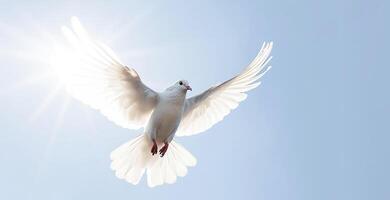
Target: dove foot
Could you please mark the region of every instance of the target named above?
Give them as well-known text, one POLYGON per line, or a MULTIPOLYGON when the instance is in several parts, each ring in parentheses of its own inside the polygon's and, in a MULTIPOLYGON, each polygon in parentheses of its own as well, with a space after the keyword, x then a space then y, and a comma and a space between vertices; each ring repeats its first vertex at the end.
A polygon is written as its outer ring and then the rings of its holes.
POLYGON ((153 145, 151 151, 152 155, 153 155, 157 154, 157 150, 158 150, 157 144, 155 140, 153 140, 153 145))
POLYGON ((160 152, 160 157, 163 157, 167 151, 168 149, 169 143, 165 142, 164 141, 164 146, 160 149, 159 154, 160 152))

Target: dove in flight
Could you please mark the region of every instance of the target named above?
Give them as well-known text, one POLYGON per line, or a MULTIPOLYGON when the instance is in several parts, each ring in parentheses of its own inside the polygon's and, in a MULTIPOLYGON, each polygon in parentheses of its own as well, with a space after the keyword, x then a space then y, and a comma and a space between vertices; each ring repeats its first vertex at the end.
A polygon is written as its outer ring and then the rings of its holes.
POLYGON ((187 99, 187 92, 193 90, 187 80, 179 80, 162 92, 157 92, 145 85, 136 71, 124 65, 110 48, 90 37, 77 18, 72 16, 71 23, 71 28, 62 27, 63 34, 69 43, 66 48, 56 48, 52 59, 58 70, 59 75, 66 85, 67 91, 75 98, 99 111, 111 121, 122 127, 130 129, 137 129, 144 128, 142 133, 134 139, 120 146, 111 153, 111 167, 115 172, 117 177, 135 185, 139 182, 146 171, 148 185, 152 187, 166 183, 170 184, 175 182, 178 176, 182 177, 187 174, 187 167, 196 166, 196 160, 192 154, 173 140, 175 136, 188 136, 200 133, 207 130, 220 121, 234 109, 247 97, 246 93, 260 85, 260 79, 271 67, 266 65, 271 59, 270 55, 273 43, 264 43, 260 51, 251 63, 241 73, 222 83, 218 84, 195 96, 187 99))

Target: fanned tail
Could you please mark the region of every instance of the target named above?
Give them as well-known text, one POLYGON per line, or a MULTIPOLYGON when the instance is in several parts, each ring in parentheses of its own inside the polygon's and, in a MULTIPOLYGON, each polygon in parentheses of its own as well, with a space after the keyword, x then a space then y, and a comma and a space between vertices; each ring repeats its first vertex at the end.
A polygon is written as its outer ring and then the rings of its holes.
POLYGON ((162 158, 157 155, 152 156, 150 152, 152 146, 152 142, 144 133, 136 138, 120 146, 111 153, 111 169, 115 171, 117 177, 135 185, 139 183, 146 170, 147 176, 147 182, 150 187, 161 185, 165 183, 171 184, 176 182, 177 176, 184 177, 187 173, 187 167, 191 167, 196 165, 196 160, 194 156, 179 144, 174 141, 171 141, 167 152, 162 158))

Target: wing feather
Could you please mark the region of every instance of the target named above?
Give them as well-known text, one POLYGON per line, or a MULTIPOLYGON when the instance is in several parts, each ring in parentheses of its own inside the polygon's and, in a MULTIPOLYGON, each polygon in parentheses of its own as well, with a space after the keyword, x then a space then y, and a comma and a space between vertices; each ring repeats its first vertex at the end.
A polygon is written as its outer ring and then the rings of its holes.
POLYGON ((66 48, 57 47, 53 59, 53 63, 57 69, 61 78, 66 85, 68 92, 75 98, 95 109, 100 110, 103 115, 118 125, 125 128, 136 129, 143 127, 146 123, 158 100, 158 94, 143 83, 136 71, 123 65, 119 59, 111 49, 104 44, 94 40, 90 37, 77 18, 71 18, 71 29, 64 27, 62 29, 64 35, 70 45, 66 48))
POLYGON ((269 42, 270 43, 264 43, 260 51, 255 58, 246 69, 236 76, 218 85, 212 87, 200 94, 186 100, 183 116, 176 135, 181 136, 187 136, 196 134, 204 131, 212 127, 212 126, 220 121, 234 109, 239 105, 239 103, 247 98, 246 92, 255 88, 262 84, 259 80, 272 66, 267 67, 268 63, 272 58, 270 55, 272 49, 273 43, 269 42))

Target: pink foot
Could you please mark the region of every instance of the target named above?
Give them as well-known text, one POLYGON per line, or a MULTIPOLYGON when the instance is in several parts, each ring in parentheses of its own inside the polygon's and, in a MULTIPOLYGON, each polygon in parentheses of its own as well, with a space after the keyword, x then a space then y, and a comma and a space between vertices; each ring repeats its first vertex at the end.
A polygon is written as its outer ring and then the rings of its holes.
POLYGON ((153 140, 153 145, 151 150, 152 156, 156 154, 157 154, 157 150, 158 150, 157 144, 155 140, 153 140))
POLYGON ((169 143, 165 142, 164 141, 164 146, 160 149, 159 154, 160 152, 160 157, 163 157, 167 151, 168 149, 169 143))

